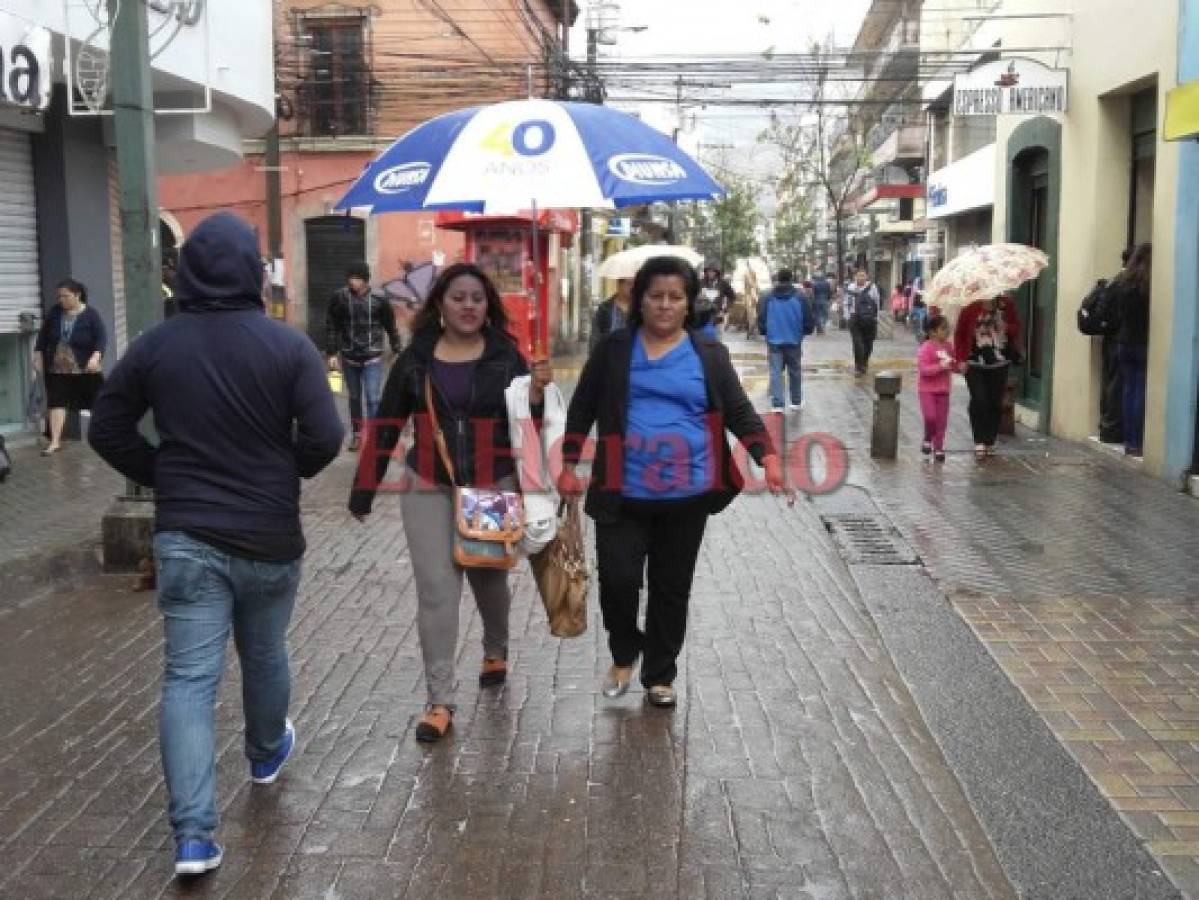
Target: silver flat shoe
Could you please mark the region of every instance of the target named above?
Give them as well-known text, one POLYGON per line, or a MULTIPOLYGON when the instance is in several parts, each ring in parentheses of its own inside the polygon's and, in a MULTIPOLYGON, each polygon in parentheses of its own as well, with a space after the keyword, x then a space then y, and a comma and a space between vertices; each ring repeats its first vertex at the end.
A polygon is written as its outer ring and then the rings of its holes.
POLYGON ((677 698, 673 687, 669 685, 654 685, 647 690, 646 696, 646 700, 650 705, 661 708, 672 708, 676 706, 677 698))
POLYGON ((616 698, 621 696, 627 692, 630 684, 633 672, 633 666, 619 668, 627 668, 627 675, 623 680, 617 677, 614 673, 618 667, 613 666, 609 671, 602 684, 601 689, 603 696, 610 698, 616 698))

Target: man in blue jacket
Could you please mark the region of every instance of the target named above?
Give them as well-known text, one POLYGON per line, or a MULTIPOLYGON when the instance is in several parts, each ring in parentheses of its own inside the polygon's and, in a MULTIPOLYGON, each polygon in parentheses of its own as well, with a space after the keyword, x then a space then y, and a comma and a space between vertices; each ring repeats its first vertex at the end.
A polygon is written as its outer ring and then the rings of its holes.
POLYGON ((317 475, 337 454, 344 436, 320 355, 303 334, 265 316, 261 297, 263 274, 254 231, 231 213, 218 213, 199 225, 181 249, 176 291, 179 313, 133 341, 95 403, 89 435, 91 446, 124 476, 156 491, 154 551, 164 628, 164 670, 160 716, 160 741, 176 846, 175 872, 198 875, 220 866, 223 850, 215 841, 214 699, 222 671, 225 645, 232 630, 242 670, 246 753, 254 783, 272 783, 295 746, 296 732, 287 717, 290 683, 285 637, 300 579, 305 544, 299 514, 300 479, 317 475), (138 423, 150 410, 160 439, 154 446, 139 433, 138 423))
POLYGON ((785 365, 789 379, 790 397, 789 410, 803 409, 801 377, 801 345, 804 336, 814 328, 815 320, 793 283, 793 276, 791 270, 783 269, 778 272, 774 288, 760 304, 758 319, 759 328, 768 346, 769 382, 772 410, 779 413, 784 410, 783 370, 785 365))

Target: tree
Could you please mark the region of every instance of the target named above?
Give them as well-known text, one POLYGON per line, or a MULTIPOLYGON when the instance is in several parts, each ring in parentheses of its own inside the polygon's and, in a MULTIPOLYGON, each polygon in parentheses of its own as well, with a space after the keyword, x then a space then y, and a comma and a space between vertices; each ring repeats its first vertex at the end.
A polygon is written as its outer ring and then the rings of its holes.
POLYGON ((772 220, 773 232, 769 250, 779 268, 788 268, 798 274, 801 269, 801 261, 803 250, 808 238, 815 231, 816 221, 816 210, 809 191, 794 197, 780 198, 779 202, 772 220))
POLYGON ((828 51, 817 45, 812 48, 813 55, 823 58, 807 109, 796 122, 785 123, 776 116, 769 127, 759 135, 759 142, 773 146, 781 157, 781 173, 776 183, 779 205, 785 216, 802 221, 802 210, 811 208, 811 192, 823 192, 828 215, 832 218, 836 239, 838 284, 845 281, 846 219, 854 212, 849 202, 861 186, 869 165, 869 155, 864 146, 865 137, 856 118, 850 115, 846 98, 834 96, 829 77, 828 51))
POLYGON ((758 207, 759 195, 758 185, 749 178, 727 171, 719 173, 719 179, 726 191, 725 195, 707 205, 709 239, 706 243, 711 246, 713 238, 717 243, 717 249, 715 254, 704 251, 706 256, 718 259, 720 268, 725 271, 732 271, 738 258, 759 255, 757 232, 760 216, 758 207))

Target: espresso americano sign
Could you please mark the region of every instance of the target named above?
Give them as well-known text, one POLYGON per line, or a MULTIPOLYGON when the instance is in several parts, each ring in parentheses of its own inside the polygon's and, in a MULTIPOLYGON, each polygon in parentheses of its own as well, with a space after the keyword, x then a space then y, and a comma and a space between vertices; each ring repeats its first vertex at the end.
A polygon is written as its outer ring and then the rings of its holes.
POLYGON ((1034 60, 1023 58, 1008 58, 988 63, 970 72, 957 75, 954 82, 954 116, 1036 115, 1066 113, 1068 106, 1068 70, 1050 68, 1034 60))
POLYGON ((53 74, 50 62, 51 35, 48 29, 34 25, 0 10, 0 107, 10 105, 39 110, 48 107, 53 74))

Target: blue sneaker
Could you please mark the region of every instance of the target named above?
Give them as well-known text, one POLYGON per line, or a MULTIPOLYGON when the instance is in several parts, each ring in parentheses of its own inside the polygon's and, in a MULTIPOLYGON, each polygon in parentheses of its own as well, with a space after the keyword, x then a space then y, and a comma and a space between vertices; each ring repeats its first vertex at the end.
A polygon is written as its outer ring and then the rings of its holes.
POLYGON ((257 784, 271 784, 276 780, 280 771, 291 754, 295 744, 295 730, 291 720, 287 719, 285 725, 285 731, 283 744, 274 758, 264 762, 251 761, 251 780, 257 784))
POLYGON ((215 869, 221 865, 223 858, 223 848, 213 840, 187 839, 177 844, 175 859, 175 874, 180 875, 200 875, 215 869))

